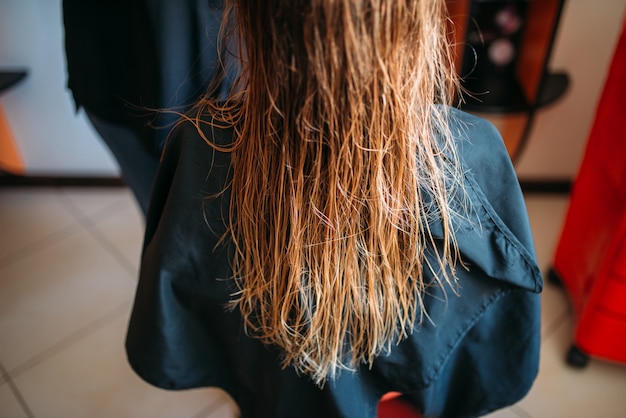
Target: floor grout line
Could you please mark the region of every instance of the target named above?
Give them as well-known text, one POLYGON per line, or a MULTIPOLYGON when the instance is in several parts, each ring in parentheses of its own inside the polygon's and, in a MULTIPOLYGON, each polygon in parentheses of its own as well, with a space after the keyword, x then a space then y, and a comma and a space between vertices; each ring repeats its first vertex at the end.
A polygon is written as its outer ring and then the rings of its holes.
POLYGON ((209 404, 193 416, 192 418, 209 418, 215 410, 219 409, 223 406, 229 402, 222 397, 215 399, 209 404))
POLYGON ((127 315, 131 307, 131 301, 126 301, 124 304, 117 307, 62 339, 43 351, 18 365, 7 373, 8 379, 13 379, 47 360, 66 349, 96 332, 105 326, 110 324, 123 315, 127 315))
POLYGON ((61 189, 58 197, 61 203, 75 219, 78 222, 85 226, 88 225, 92 225, 96 224, 96 219, 101 220, 111 216, 116 212, 116 207, 121 207, 124 203, 124 199, 120 198, 117 199, 112 202, 107 202, 97 209, 92 213, 86 213, 76 204, 68 194, 67 190, 61 189))
POLYGON ((20 260, 33 255, 47 248, 80 231, 80 225, 67 225, 56 231, 52 232, 47 235, 36 240, 10 253, 0 256, 0 268, 8 266, 20 260))
MULTIPOLYGON (((80 226, 87 230, 86 225, 93 224, 89 216, 81 211, 69 198, 60 187, 54 187, 54 197, 66 210, 76 223, 62 226, 58 229, 19 248, 0 256, 0 268, 7 266, 19 260, 30 256, 72 235, 72 232, 78 231, 80 226)), ((102 216, 108 216, 111 212, 112 207, 120 205, 119 201, 108 204, 96 211, 95 215, 102 216)))
POLYGON ((12 393, 15 397, 24 412, 28 418, 36 418, 26 401, 17 387, 11 378, 2 364, 0 362, 0 372, 2 376, 12 393))
POLYGON ((516 405, 512 405, 509 409, 514 413, 520 418, 534 418, 533 416, 526 411, 523 407, 516 405))
POLYGON ((566 307, 548 323, 546 325, 541 335, 542 345, 544 340, 549 339, 552 335, 556 333, 558 329, 562 326, 571 318, 572 314, 572 310, 568 300, 568 303, 566 307))
POLYGON ((72 199, 69 194, 68 188, 64 188, 60 190, 60 196, 59 198, 68 211, 78 220, 83 219, 87 219, 94 223, 94 218, 103 219, 113 215, 115 211, 116 207, 122 207, 125 203, 125 197, 119 197, 113 198, 113 201, 106 203, 92 213, 85 213, 72 199))
POLYGON ((108 253, 133 277, 137 277, 137 267, 129 260, 125 256, 98 228, 98 222, 111 216, 115 213, 112 209, 118 206, 122 206, 123 201, 110 203, 97 210, 92 214, 85 214, 69 197, 65 196, 64 205, 76 220, 99 244, 103 246, 108 253))
POLYGON ((106 249, 109 253, 121 266, 125 270, 136 280, 138 276, 137 267, 118 249, 116 245, 109 240, 95 225, 88 229, 89 232, 96 241, 106 249))

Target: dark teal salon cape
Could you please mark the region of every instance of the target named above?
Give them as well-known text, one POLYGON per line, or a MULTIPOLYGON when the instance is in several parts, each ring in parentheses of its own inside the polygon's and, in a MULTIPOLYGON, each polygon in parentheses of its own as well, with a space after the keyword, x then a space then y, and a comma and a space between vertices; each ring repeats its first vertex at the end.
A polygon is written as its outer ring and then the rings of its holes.
MULTIPOLYGON (((190 122, 179 126, 166 146, 148 217, 140 276, 125 347, 132 367, 144 380, 163 389, 183 389, 212 386, 223 388, 238 402, 242 417, 291 418, 376 417, 377 403, 383 394, 390 391, 402 392, 427 417, 475 417, 514 403, 526 395, 538 372, 542 276, 537 265, 526 209, 517 178, 499 133, 487 121, 452 109, 452 125, 466 176, 465 183, 472 208, 470 218, 457 224, 456 237, 466 268, 458 268, 459 297, 448 290, 446 299, 440 291, 426 295, 426 306, 431 319, 416 325, 411 336, 393 348, 390 354, 380 356, 370 368, 364 366, 355 372, 346 372, 320 389, 305 376, 298 375, 292 368, 279 368, 280 351, 246 335, 239 311, 225 311, 224 306, 234 290, 229 263, 233 249, 227 244, 217 245, 227 222, 229 203, 229 155, 217 152, 203 141, 190 122), (206 199, 226 189, 218 198, 206 199)), ((206 138, 219 144, 230 143, 232 131, 206 127, 206 138)))

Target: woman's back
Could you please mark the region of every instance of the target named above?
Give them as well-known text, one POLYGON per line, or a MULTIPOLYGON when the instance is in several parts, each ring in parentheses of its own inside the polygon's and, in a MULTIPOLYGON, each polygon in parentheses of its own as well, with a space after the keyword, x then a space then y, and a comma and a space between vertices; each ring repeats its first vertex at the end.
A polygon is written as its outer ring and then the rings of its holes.
MULTIPOLYGON (((219 240, 228 227, 229 191, 212 200, 206 197, 222 191, 231 179, 229 154, 215 151, 199 137, 194 125, 187 123, 179 128, 166 149, 147 226, 140 281, 126 346, 132 367, 149 383, 169 389, 217 386, 227 390, 240 405, 243 417, 375 417, 377 399, 389 390, 406 393, 427 416, 475 416, 513 403, 525 394, 537 373, 539 342, 539 294, 542 284, 521 192, 502 141, 491 124, 455 110, 452 129, 457 132, 473 216, 458 227, 456 238, 467 268, 458 270, 459 296, 434 288, 423 299, 430 318, 391 351, 375 360, 372 369, 362 365, 356 373, 346 372, 320 389, 308 376, 298 375, 293 367, 280 368, 282 354, 277 347, 268 347, 244 332, 244 322, 238 310, 224 310, 236 288, 231 279, 232 246, 219 240)), ((204 132, 220 144, 228 144, 233 131, 206 128, 204 132)))
POLYGON ((243 77, 228 103, 205 102, 176 129, 167 146, 149 214, 141 276, 127 342, 130 362, 140 375, 155 385, 172 388, 220 386, 233 395, 245 416, 375 416, 378 399, 388 391, 404 392, 426 416, 473 416, 512 403, 525 393, 536 374, 538 351, 538 292, 542 286, 519 187, 500 137, 490 124, 443 105, 456 84, 446 46, 444 1, 238 1, 236 11, 245 52, 243 77), (501 375, 509 367, 516 366, 518 373, 501 375))

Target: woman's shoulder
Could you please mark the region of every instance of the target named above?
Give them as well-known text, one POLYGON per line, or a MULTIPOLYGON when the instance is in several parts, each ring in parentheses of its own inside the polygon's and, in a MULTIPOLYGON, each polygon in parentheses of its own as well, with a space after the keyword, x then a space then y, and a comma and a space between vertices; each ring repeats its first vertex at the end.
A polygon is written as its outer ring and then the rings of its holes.
POLYGON ((501 135, 495 126, 486 119, 451 107, 449 117, 450 129, 455 141, 459 158, 466 175, 472 177, 487 196, 490 201, 497 200, 501 193, 514 194, 519 192, 519 182, 512 161, 501 135))
POLYGON ((507 151, 500 133, 494 125, 489 121, 481 117, 456 108, 450 108, 449 115, 450 130, 455 138, 463 160, 469 164, 478 162, 487 158, 501 158, 506 157, 504 161, 507 165, 511 162, 507 151))
MULTIPOLYGON (((524 198, 514 166, 500 134, 492 123, 482 118, 453 108, 450 113, 450 127, 456 140, 458 154, 464 173, 464 186, 467 196, 472 200, 472 209, 474 216, 478 218, 475 222, 479 226, 479 235, 471 234, 467 235, 468 243, 463 250, 473 254, 484 242, 486 231, 492 231, 492 237, 498 237, 498 244, 493 248, 503 252, 502 259, 510 260, 506 268, 514 264, 512 255, 526 267, 521 267, 515 272, 502 273, 501 277, 524 288, 537 292, 542 289, 542 280, 537 265, 533 239, 524 198), (504 248, 499 248, 500 244, 506 244, 504 248)), ((463 241, 463 237, 459 237, 459 242, 463 241)), ((479 259, 481 254, 475 254, 479 259)))

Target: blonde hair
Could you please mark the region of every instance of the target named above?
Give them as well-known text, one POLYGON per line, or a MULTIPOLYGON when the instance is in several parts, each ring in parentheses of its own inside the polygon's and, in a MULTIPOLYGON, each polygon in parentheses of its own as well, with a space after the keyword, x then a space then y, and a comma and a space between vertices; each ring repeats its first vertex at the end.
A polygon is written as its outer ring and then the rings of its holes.
POLYGON ((456 253, 450 204, 461 177, 447 121, 447 107, 459 90, 446 33, 445 0, 236 0, 233 10, 241 38, 242 74, 229 102, 204 101, 200 104, 217 122, 235 127, 235 141, 225 150, 231 153, 232 173, 229 236, 234 246, 233 275, 238 288, 230 306, 240 310, 249 334, 265 343, 281 348, 284 367, 291 365, 321 385, 344 369, 353 370, 361 364, 371 365, 375 359, 406 337, 426 314, 422 297, 430 286, 454 285, 456 253), (443 221, 443 245, 437 246, 429 228, 429 221, 443 221), (430 265, 425 256, 426 248, 436 251, 438 265, 430 265), (424 269, 430 269, 436 279, 427 283, 424 269))

